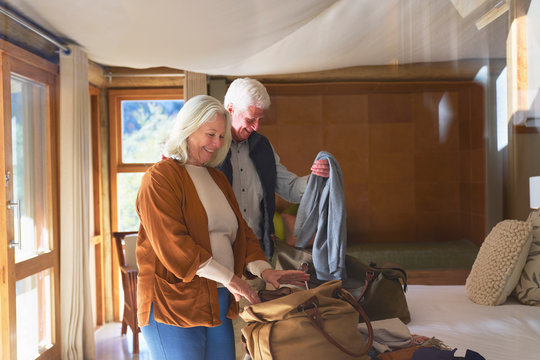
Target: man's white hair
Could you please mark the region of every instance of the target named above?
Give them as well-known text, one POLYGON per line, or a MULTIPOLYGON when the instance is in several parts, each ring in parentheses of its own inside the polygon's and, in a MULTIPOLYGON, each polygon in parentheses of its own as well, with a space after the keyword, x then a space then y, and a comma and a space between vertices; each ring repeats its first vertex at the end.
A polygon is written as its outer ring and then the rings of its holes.
POLYGON ((269 108, 270 104, 270 98, 264 85, 255 79, 247 78, 240 78, 233 81, 230 85, 224 99, 224 105, 226 109, 231 103, 237 111, 243 111, 247 110, 249 106, 255 106, 258 108, 265 110, 269 108))

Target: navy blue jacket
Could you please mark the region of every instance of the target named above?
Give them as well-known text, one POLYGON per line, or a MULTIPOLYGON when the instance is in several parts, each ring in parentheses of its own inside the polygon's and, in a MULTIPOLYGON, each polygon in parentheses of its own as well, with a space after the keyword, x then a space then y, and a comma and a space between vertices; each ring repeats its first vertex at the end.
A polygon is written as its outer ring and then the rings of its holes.
MULTIPOLYGON (((262 185, 263 191, 263 200, 261 204, 261 208, 263 216, 260 220, 260 228, 262 236, 260 240, 261 246, 269 260, 272 258, 274 250, 273 242, 270 235, 274 234, 273 216, 275 211, 275 193, 277 173, 274 154, 270 143, 268 139, 262 135, 256 132, 252 132, 248 139, 249 155, 253 162, 262 185)), ((225 159, 221 164, 215 167, 224 173, 232 187, 233 181, 231 158, 231 151, 230 149, 225 159)))

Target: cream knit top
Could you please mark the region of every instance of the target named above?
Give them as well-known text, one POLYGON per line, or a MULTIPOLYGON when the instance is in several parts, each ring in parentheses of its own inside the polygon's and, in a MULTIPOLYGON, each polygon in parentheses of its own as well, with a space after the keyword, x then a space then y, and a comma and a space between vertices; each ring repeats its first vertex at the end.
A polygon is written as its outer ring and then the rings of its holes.
MULTIPOLYGON (((212 257, 201 265, 197 271, 197 275, 203 277, 216 281, 219 287, 228 284, 233 277, 234 261, 232 246, 235 238, 238 227, 237 219, 224 194, 213 180, 206 167, 202 166, 186 165, 186 169, 194 184, 198 194, 207 214, 209 235, 212 249, 212 257)), ((264 270, 272 268, 267 261, 258 260, 250 263, 247 266, 248 271, 259 277, 264 270)))

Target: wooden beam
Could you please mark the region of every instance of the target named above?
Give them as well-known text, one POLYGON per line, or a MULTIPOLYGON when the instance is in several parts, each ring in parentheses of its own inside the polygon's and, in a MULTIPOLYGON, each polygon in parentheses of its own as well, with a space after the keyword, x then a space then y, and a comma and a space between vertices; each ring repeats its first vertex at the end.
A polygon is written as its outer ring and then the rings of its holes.
POLYGON ((525 219, 530 210, 528 200, 528 177, 537 174, 536 163, 534 156, 537 152, 534 139, 537 135, 534 130, 525 126, 529 109, 527 101, 528 93, 527 34, 527 14, 530 4, 530 0, 512 0, 510 5, 509 20, 510 27, 507 39, 507 100, 509 129, 508 136, 506 179, 505 208, 504 218, 513 219, 525 219))
POLYGON ((103 88, 107 86, 107 81, 104 75, 105 73, 105 69, 100 65, 94 62, 89 60, 88 63, 88 71, 89 83, 98 88, 103 88))
POLYGON ((507 40, 507 46, 508 108, 508 113, 514 125, 521 125, 525 124, 528 110, 527 99, 527 35, 527 12, 530 2, 529 0, 513 0, 510 7, 510 28, 507 40))
MULTIPOLYGON (((475 78, 479 70, 486 66, 492 69, 505 67, 505 59, 494 59, 486 60, 470 59, 457 61, 426 63, 391 65, 365 66, 353 67, 324 71, 290 74, 250 76, 264 83, 292 83, 297 82, 301 83, 314 82, 372 81, 470 81, 475 78)), ((216 76, 215 78, 225 78, 229 84, 236 78, 244 76, 216 76)))
POLYGON ((166 67, 159 67, 143 69, 137 69, 122 67, 104 67, 104 83, 103 87, 110 88, 145 88, 158 87, 162 88, 167 87, 183 87, 185 82, 184 75, 185 75, 184 71, 166 67))
POLYGON ((26 27, 4 14, 0 14, 0 33, 1 37, 12 44, 17 44, 18 47, 27 51, 35 56, 45 59, 53 63, 58 64, 59 60, 58 52, 58 48, 53 44, 26 27))
POLYGON ((187 71, 185 72, 184 93, 184 97, 186 101, 192 97, 198 95, 205 95, 208 93, 207 82, 207 75, 205 74, 187 71))

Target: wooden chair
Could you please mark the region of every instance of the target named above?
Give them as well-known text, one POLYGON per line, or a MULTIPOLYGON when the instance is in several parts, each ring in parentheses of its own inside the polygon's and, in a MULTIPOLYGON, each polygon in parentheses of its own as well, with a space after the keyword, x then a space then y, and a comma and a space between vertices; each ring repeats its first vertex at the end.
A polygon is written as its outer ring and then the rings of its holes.
POLYGON ((121 278, 124 294, 124 306, 121 335, 126 335, 128 325, 131 329, 133 334, 133 353, 138 355, 139 351, 138 335, 140 331, 138 326, 137 311, 137 278, 138 270, 135 255, 135 250, 137 238, 137 232, 113 232, 112 236, 115 240, 121 274, 121 278))

